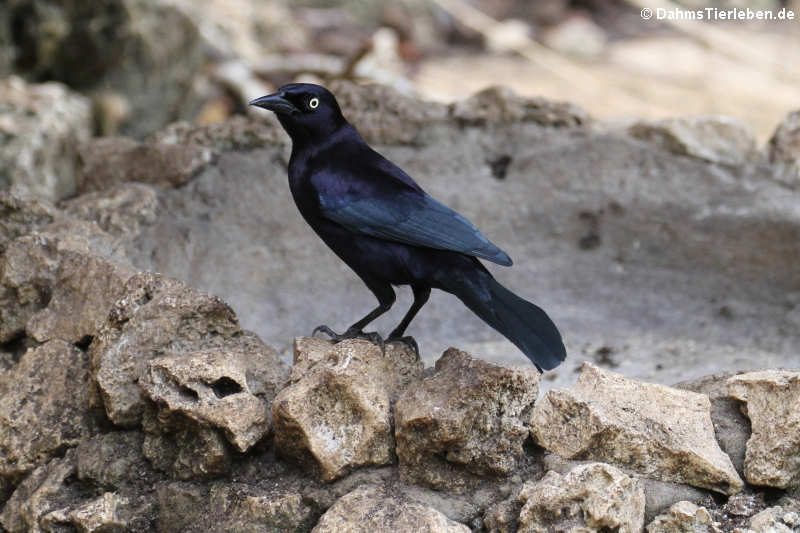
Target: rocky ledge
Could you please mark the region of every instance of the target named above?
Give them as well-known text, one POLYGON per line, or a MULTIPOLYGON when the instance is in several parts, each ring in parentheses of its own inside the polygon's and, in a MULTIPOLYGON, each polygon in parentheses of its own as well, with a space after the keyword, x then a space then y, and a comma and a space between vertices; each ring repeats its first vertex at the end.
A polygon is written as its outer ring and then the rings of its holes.
MULTIPOLYGON (((0 376, 0 525, 9 533, 32 531, 431 531, 680 531, 789 531, 800 526, 800 371, 773 370, 713 376, 671 387, 641 382, 585 362, 576 385, 539 394, 540 374, 530 367, 503 367, 451 347, 428 369, 405 344, 390 344, 383 349, 363 339, 334 344, 317 338, 296 337, 291 368, 253 333, 243 330, 228 304, 172 278, 133 268, 119 245, 120 234, 74 214, 101 211, 105 204, 97 199, 58 208, 16 186, 0 194, 2 209, 2 372, 0 376)), ((147 210, 134 204, 116 214, 147 218, 147 210)))
MULTIPOLYGON (((273 123, 239 118, 204 128, 175 124, 145 142, 105 138, 84 143, 67 128, 42 130, 42 139, 73 139, 69 150, 48 155, 49 142, 23 143, 22 136, 11 136, 5 152, 15 185, 0 191, 0 532, 176 532, 517 531, 782 532, 800 529, 800 370, 777 369, 719 374, 667 386, 614 373, 614 350, 592 350, 594 363, 582 362, 586 350, 572 349, 569 362, 580 373, 575 385, 544 384, 534 369, 498 363, 479 350, 448 349, 426 368, 419 356, 402 343, 379 347, 361 339, 334 344, 317 338, 295 337, 291 362, 243 325, 227 301, 232 294, 241 313, 273 335, 298 316, 294 308, 341 308, 345 289, 329 292, 307 284, 346 275, 319 267, 312 239, 276 193, 284 178, 287 143, 273 123), (238 276, 219 275, 224 256, 236 256, 238 276), (263 316, 247 303, 267 295, 271 312, 263 316), (17 147, 41 156, 10 161, 17 147), (226 300, 201 290, 218 285, 226 300), (309 269, 286 267, 289 256, 309 269)), ((369 139, 393 145, 394 154, 430 176, 443 170, 442 145, 467 162, 449 173, 485 172, 480 198, 500 198, 505 180, 513 187, 515 222, 539 220, 549 229, 542 238, 556 259, 550 266, 572 280, 611 276, 600 259, 627 249, 631 256, 614 264, 635 274, 609 285, 628 288, 626 306, 641 311, 633 296, 667 288, 695 297, 734 284, 754 307, 786 318, 770 331, 775 354, 797 345, 796 250, 781 236, 796 235, 798 224, 793 185, 769 180, 775 170, 736 125, 712 119, 656 123, 612 132, 598 130, 572 106, 522 99, 495 89, 453 106, 414 105, 386 91, 342 85, 336 90, 369 139), (544 162, 565 159, 551 154, 569 155, 586 172, 605 160, 593 198, 608 197, 604 206, 570 221, 567 211, 584 204, 584 186, 544 162), (546 178, 529 180, 497 150, 506 142, 515 153, 532 149, 531 138, 549 148, 528 154, 523 166, 537 166, 546 178), (542 220, 527 203, 534 192, 554 201, 542 220), (690 192, 668 185, 681 172, 691 177, 690 192), (635 250, 622 246, 633 235, 653 239, 635 250), (651 174, 659 179, 625 182, 625 172, 651 174), (729 245, 708 253, 708 243, 720 239, 729 245), (667 247, 682 232, 697 238, 667 247)), ((765 318, 744 318, 744 299, 726 305, 714 301, 722 323, 701 330, 714 348, 722 330, 742 339, 765 318)), ((60 88, 42 87, 28 93, 14 80, 6 87, 20 102, 6 113, 56 113, 59 109, 22 102, 24 94, 63 101, 60 88)), ((700 308, 677 297, 661 333, 682 334, 670 320, 700 308)), ((614 316, 607 300, 593 298, 579 317, 614 316)), ((83 129, 85 104, 63 100, 77 109, 74 128, 83 129)), ((772 144, 784 146, 790 129, 782 128, 772 144)), ((592 290, 578 283, 567 297, 592 290)), ((683 354, 658 353, 669 363, 683 354)), ((494 226, 521 235, 520 227, 494 226)), ((439 183, 442 192, 459 188, 439 183)))

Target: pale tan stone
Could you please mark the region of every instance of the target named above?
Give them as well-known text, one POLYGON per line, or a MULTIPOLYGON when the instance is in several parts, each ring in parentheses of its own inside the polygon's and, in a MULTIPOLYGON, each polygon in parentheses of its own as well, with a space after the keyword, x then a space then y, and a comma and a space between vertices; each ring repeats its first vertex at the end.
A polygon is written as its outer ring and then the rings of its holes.
POLYGON ((384 488, 373 486, 364 486, 353 491, 338 500, 319 520, 312 533, 375 533, 379 532, 396 533, 469 533, 470 529, 466 526, 453 521, 435 509, 406 499, 399 495, 389 494, 384 488))
POLYGON ((752 372, 732 377, 728 382, 728 390, 732 397, 745 403, 745 412, 752 424, 752 434, 746 444, 745 475, 749 483, 781 488, 800 487, 800 371, 765 370, 767 371, 752 372))
POLYGON ((720 533, 720 529, 715 525, 707 509, 688 501, 680 501, 671 506, 667 512, 656 517, 646 528, 647 533, 720 533))
POLYGON ((535 405, 532 420, 532 434, 539 444, 565 458, 601 460, 655 479, 684 483, 729 494, 738 492, 743 485, 728 456, 722 452, 716 440, 710 414, 710 401, 706 395, 628 379, 618 374, 600 369, 585 362, 576 385, 569 389, 553 389, 535 405))
POLYGON ((621 533, 636 533, 643 529, 645 498, 641 482, 612 466, 601 463, 590 463, 576 467, 565 475, 550 471, 538 482, 526 481, 517 499, 523 506, 520 513, 518 533, 545 533, 551 531, 561 531, 573 533, 612 530, 621 533))
MULTIPOLYGON (((324 481, 331 481, 360 466, 390 464, 394 454, 394 441, 391 405, 399 389, 407 378, 400 369, 407 367, 409 348, 398 344, 387 346, 385 356, 379 347, 370 342, 362 340, 348 340, 335 345, 319 339, 304 339, 296 342, 295 366, 288 386, 279 393, 273 402, 272 411, 275 427, 275 445, 281 454, 301 461, 304 466, 317 472, 324 481)), ((411 366, 421 372, 421 365, 415 364, 411 366)))

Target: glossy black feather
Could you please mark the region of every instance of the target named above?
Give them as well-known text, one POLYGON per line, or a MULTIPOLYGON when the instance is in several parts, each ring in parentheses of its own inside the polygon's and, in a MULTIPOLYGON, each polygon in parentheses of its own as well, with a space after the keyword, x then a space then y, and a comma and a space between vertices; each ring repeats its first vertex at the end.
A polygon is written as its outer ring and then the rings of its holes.
POLYGON ((559 331, 542 309, 512 293, 495 280, 477 258, 482 258, 504 265, 511 265, 511 259, 464 217, 431 197, 406 173, 369 147, 343 116, 334 96, 323 87, 307 84, 291 84, 270 95, 254 100, 253 104, 276 112, 281 123, 292 139, 292 153, 289 165, 289 185, 299 211, 311 227, 339 258, 349 265, 379 300, 379 306, 350 327, 348 331, 359 331, 391 307, 395 299, 393 285, 410 285, 414 293, 414 304, 389 338, 402 337, 407 326, 428 298, 433 287, 455 295, 483 320, 510 340, 540 369, 552 369, 565 359, 566 353, 559 331))

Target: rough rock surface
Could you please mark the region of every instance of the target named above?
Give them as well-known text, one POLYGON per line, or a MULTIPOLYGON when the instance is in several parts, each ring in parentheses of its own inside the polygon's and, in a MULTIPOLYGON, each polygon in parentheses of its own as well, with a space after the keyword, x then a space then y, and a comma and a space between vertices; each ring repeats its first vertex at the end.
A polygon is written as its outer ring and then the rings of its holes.
POLYGON ((526 482, 517 498, 523 505, 519 518, 519 533, 531 533, 543 531, 594 531, 613 530, 622 533, 636 533, 643 528, 645 497, 641 483, 635 478, 631 478, 615 467, 601 463, 590 463, 575 468, 565 475, 550 471, 539 482, 526 482))
POLYGON ((50 200, 58 200, 74 194, 76 190, 76 164, 78 147, 90 138, 92 125, 91 106, 87 99, 71 92, 65 87, 54 82, 40 85, 27 84, 16 76, 0 81, 0 169, 0 190, 15 184, 25 184, 37 195, 50 200))
POLYGON ((800 371, 770 371, 753 372, 731 377, 728 382, 729 393, 732 397, 745 403, 745 411, 752 424, 752 435, 748 441, 744 468, 747 481, 755 485, 763 485, 782 488, 800 487, 800 371))
POLYGON ((770 161, 776 169, 776 177, 785 184, 795 189, 800 188, 800 109, 789 114, 778 126, 769 142, 768 153, 770 161))
POLYGON ((413 350, 402 344, 389 344, 384 355, 376 344, 362 340, 349 340, 334 345, 326 341, 313 338, 300 338, 295 341, 295 364, 287 387, 280 391, 271 406, 275 427, 275 446, 281 454, 298 459, 307 467, 314 469, 323 480, 330 481, 343 476, 352 469, 368 465, 391 464, 395 446, 391 406, 399 391, 408 381, 421 374, 422 366, 413 350))
POLYGON ((728 390, 728 379, 738 373, 728 372, 729 373, 716 374, 698 379, 680 383, 673 385, 679 389, 688 390, 707 395, 711 403, 711 416, 716 438, 722 450, 730 457, 731 461, 740 477, 745 478, 744 465, 747 441, 751 434, 751 426, 749 421, 742 413, 739 402, 730 397, 728 390))
POLYGON ((0 190, 0 252, 4 251, 8 243, 14 239, 27 233, 35 228, 47 225, 53 221, 59 213, 50 202, 37 196, 26 186, 13 186, 4 190, 0 190))
POLYGON ((452 521, 435 509, 409 501, 396 495, 387 494, 383 488, 372 486, 365 486, 355 490, 338 500, 321 518, 312 531, 314 533, 353 533, 382 531, 402 533, 469 533, 470 529, 466 526, 452 521))
MULTIPOLYGON (((639 479, 644 489, 645 495, 645 522, 650 523, 657 515, 667 512, 670 507, 679 501, 687 501, 691 503, 700 504, 708 500, 709 492, 705 490, 696 488, 689 485, 662 481, 641 476, 639 479)), ((577 466, 588 463, 592 461, 580 461, 564 459, 553 453, 546 453, 542 460, 545 470, 554 471, 560 474, 566 474, 577 466)))
POLYGON ((194 145, 187 145, 152 143, 144 143, 121 137, 97 138, 80 148, 77 187, 79 193, 104 190, 126 182, 134 182, 156 184, 167 186, 178 186, 187 182, 211 160, 211 150, 194 145))
POLYGON ((737 492, 744 486, 729 459, 720 449, 715 437, 710 415, 710 402, 707 396, 663 386, 634 381, 585 363, 581 375, 573 389, 552 389, 534 408, 532 419, 532 435, 539 444, 565 458, 603 460, 655 479, 680 482, 729 494, 737 492))
POLYGON ((667 512, 658 516, 646 526, 647 533, 719 533, 719 529, 715 525, 709 513, 704 507, 700 507, 691 502, 685 501, 680 501, 671 506, 667 512))
POLYGON ((0 302, 4 303, 0 311, 0 342, 28 335, 40 342, 55 339, 77 342, 94 335, 100 322, 104 320, 112 303, 120 294, 125 281, 134 273, 114 240, 94 223, 77 220, 61 216, 48 225, 36 228, 8 243, 0 260, 0 302))
POLYGON ((140 273, 128 280, 123 293, 110 310, 108 318, 90 347, 90 357, 93 380, 102 398, 103 405, 110 420, 118 425, 133 426, 139 423, 145 405, 142 393, 137 383, 144 374, 148 361, 168 352, 191 353, 204 349, 219 348, 242 333, 232 309, 220 299, 194 290, 180 282, 153 273, 140 273))
POLYGON ((523 445, 530 431, 529 420, 531 410, 538 394, 539 374, 534 368, 505 368, 473 358, 463 351, 448 349, 436 363, 435 373, 411 385, 399 398, 395 407, 397 450, 401 474, 405 480, 447 490, 462 490, 481 478, 511 475, 524 454, 523 445))
POLYGON ((249 343, 235 349, 211 349, 174 357, 167 356, 149 361, 146 372, 139 379, 139 384, 151 400, 169 411, 182 414, 200 424, 219 428, 238 451, 245 452, 268 433, 271 425, 269 410, 271 402, 286 376, 276 353, 253 338, 249 343))
POLYGON ((123 242, 133 242, 141 233, 143 228, 154 223, 158 215, 158 199, 156 189, 148 185, 136 183, 126 183, 103 191, 87 193, 64 202, 61 205, 65 213, 77 218, 95 222, 104 231, 123 242))
POLYGON ((691 117, 667 119, 651 123, 639 123, 631 127, 630 132, 634 137, 656 143, 664 149, 679 155, 683 155, 711 162, 735 165, 750 162, 758 157, 754 135, 745 124, 729 118, 708 116, 710 117, 691 117))
POLYGON ((791 533, 800 530, 800 501, 795 499, 787 498, 783 498, 780 504, 763 510, 751 517, 748 524, 748 528, 743 531, 739 530, 742 533, 791 533))
POLYGON ((88 436, 92 431, 93 425, 88 406, 88 363, 86 353, 67 343, 56 340, 27 351, 13 368, 5 372, 0 372, 0 502, 8 495, 8 489, 16 484, 28 473, 51 458, 78 444, 81 438, 88 436))

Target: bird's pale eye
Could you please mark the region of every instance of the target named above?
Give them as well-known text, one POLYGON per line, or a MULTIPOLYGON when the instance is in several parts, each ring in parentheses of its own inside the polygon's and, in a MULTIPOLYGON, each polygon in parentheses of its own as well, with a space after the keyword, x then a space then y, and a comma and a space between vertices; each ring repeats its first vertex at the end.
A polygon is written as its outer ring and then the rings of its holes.
POLYGON ((316 109, 319 105, 319 100, 317 97, 313 97, 308 101, 308 105, 310 109, 316 109))

